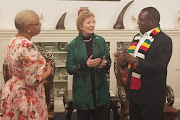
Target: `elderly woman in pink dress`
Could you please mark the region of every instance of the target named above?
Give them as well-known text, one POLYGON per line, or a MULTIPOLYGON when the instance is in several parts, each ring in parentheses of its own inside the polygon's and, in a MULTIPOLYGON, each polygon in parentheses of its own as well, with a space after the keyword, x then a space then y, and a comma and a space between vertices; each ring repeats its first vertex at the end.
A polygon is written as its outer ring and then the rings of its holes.
POLYGON ((48 120, 48 112, 46 103, 45 98, 45 90, 43 84, 48 76, 49 77, 52 71, 51 62, 46 63, 45 58, 41 55, 36 46, 32 43, 31 38, 34 36, 39 34, 41 29, 41 24, 39 20, 37 13, 31 10, 23 10, 18 12, 15 18, 15 25, 18 31, 17 35, 12 38, 8 46, 7 54, 6 59, 11 77, 5 84, 2 90, 1 107, 0 119, 3 120, 48 120))

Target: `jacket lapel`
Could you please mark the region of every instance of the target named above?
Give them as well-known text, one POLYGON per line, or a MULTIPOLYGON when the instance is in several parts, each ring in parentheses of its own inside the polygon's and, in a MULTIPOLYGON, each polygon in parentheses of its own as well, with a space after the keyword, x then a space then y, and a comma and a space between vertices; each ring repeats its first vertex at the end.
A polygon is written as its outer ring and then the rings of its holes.
POLYGON ((74 51, 75 49, 75 56, 77 61, 75 62, 80 63, 86 61, 88 59, 86 47, 85 42, 84 44, 82 36, 80 33, 79 35, 76 39, 75 46, 74 51))

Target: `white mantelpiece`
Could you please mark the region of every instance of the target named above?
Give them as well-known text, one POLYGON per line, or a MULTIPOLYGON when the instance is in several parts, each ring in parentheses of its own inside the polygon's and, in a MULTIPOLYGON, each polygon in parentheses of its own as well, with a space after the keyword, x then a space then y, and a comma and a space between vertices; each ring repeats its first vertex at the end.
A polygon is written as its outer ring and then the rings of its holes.
MULTIPOLYGON (((180 30, 164 30, 164 32, 172 38, 173 44, 173 52, 171 60, 169 64, 168 68, 167 85, 169 85, 173 88, 175 95, 175 101, 174 106, 179 109, 180 109, 180 62, 180 30)), ((32 41, 37 42, 57 42, 66 41, 70 42, 73 39, 78 35, 78 32, 75 30, 42 30, 40 34, 34 37, 33 37, 32 41)), ((132 41, 133 36, 137 33, 138 33, 138 30, 117 30, 111 29, 113 30, 97 30, 94 32, 98 35, 100 35, 105 38, 105 40, 111 43, 112 43, 110 47, 112 48, 116 46, 116 44, 115 44, 117 41, 128 42, 132 41)), ((7 46, 9 41, 17 32, 16 30, 0 30, 0 57, 1 55, 0 62, 0 88, 1 90, 3 85, 2 66, 3 60, 6 53, 7 46)), ((113 72, 113 68, 111 68, 111 76, 114 76, 114 77, 111 78, 110 88, 113 90, 116 90, 116 80, 114 75, 113 72)), ((113 61, 113 53, 115 53, 116 49, 112 49, 110 52, 111 53, 112 63, 113 61)))

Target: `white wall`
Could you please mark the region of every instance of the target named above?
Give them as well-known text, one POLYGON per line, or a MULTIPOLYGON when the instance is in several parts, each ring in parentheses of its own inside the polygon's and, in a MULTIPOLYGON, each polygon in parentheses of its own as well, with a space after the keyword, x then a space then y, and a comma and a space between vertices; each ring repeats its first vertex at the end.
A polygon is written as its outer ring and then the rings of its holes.
MULTIPOLYGON (((43 14, 44 18, 42 21, 42 29, 55 29, 55 27, 59 19, 63 13, 67 12, 67 14, 65 20, 65 28, 68 29, 76 29, 76 24, 75 26, 77 15, 77 13, 80 7, 89 7, 90 10, 95 14, 97 23, 96 25, 96 29, 114 29, 112 28, 115 23, 118 16, 124 6, 131 0, 111 1, 72 1, 50 0, 0 0, 0 29, 15 29, 13 21, 16 14, 19 10, 24 9, 32 9, 36 11, 39 15, 43 14)), ((136 29, 136 22, 132 21, 132 16, 135 16, 137 18, 138 15, 140 10, 145 7, 149 6, 153 6, 157 8, 160 12, 161 14, 161 28, 164 29, 172 29, 177 28, 177 11, 180 10, 180 0, 135 0, 130 6, 127 10, 124 17, 124 23, 125 29, 136 29)))

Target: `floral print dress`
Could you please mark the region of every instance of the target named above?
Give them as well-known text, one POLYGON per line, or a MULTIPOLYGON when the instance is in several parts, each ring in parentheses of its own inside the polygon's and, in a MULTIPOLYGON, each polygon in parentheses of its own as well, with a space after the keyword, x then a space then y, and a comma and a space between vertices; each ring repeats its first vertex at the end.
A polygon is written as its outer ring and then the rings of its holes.
POLYGON ((10 42, 9 46, 8 47, 7 55, 6 59, 9 66, 9 71, 12 75, 11 79, 6 82, 2 90, 1 107, 0 116, 0 120, 48 120, 48 112, 46 103, 45 98, 45 90, 40 78, 39 75, 43 73, 45 69, 46 63, 45 59, 44 58, 40 53, 37 48, 32 42, 25 38, 21 37, 13 37, 10 42))

